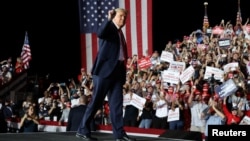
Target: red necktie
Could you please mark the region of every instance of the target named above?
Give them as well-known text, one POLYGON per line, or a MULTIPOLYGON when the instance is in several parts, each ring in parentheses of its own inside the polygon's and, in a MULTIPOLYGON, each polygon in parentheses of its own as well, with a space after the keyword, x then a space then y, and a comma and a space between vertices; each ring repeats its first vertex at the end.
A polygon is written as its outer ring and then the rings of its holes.
POLYGON ((122 31, 120 28, 119 33, 121 39, 121 43, 123 50, 124 60, 125 66, 126 64, 127 58, 128 54, 127 56, 127 51, 126 42, 122 31))

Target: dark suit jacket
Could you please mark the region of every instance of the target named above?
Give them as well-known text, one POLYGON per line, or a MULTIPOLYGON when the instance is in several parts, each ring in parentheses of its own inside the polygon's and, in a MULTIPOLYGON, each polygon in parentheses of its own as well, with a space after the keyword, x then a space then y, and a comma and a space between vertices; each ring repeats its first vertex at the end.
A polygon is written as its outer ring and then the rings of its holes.
MULTIPOLYGON (((117 27, 115 25, 112 21, 108 20, 106 21, 105 21, 99 29, 97 33, 97 35, 99 38, 99 50, 95 61, 91 73, 92 71, 92 75, 97 75, 100 77, 106 78, 110 76, 115 68, 118 62, 120 50, 120 39, 117 27)), ((124 72, 124 81, 126 76, 126 75, 124 72)), ((125 54, 125 58, 127 58, 127 54, 125 54)))
POLYGON ((82 119, 87 107, 86 105, 78 105, 80 106, 72 107, 69 113, 68 121, 67 124, 66 131, 77 131, 78 128, 80 124, 82 119))

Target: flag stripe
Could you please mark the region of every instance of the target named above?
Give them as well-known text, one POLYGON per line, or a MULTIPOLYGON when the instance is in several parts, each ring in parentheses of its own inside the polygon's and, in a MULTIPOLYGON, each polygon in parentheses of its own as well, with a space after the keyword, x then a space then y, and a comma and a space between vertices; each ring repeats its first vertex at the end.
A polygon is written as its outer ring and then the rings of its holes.
MULTIPOLYGON (((142 55, 142 16, 137 16, 136 19, 136 24, 137 28, 136 26, 137 32, 136 30, 137 36, 137 50, 138 48, 137 53, 137 54, 140 58, 142 55)), ((135 6, 136 4, 136 9, 135 13, 139 13, 139 15, 142 15, 142 10, 141 6, 142 2, 143 1, 139 0, 137 2, 136 0, 135 6)))
POLYGON ((146 38, 142 38, 147 40, 143 40, 148 44, 145 44, 143 48, 144 50, 145 56, 146 56, 150 55, 153 51, 153 24, 152 25, 153 17, 152 5, 152 0, 147 0, 147 3, 146 1, 142 1, 147 4, 147 5, 146 9, 144 6, 142 9, 147 10, 142 12, 144 14, 143 19, 147 19, 147 21, 142 23, 146 23, 147 24, 143 24, 143 26, 146 30, 147 28, 147 33, 143 33, 142 35, 146 35, 148 37, 146 38))
POLYGON ((29 62, 31 59, 31 52, 29 42, 28 35, 26 31, 25 36, 24 43, 22 49, 21 55, 21 59, 23 63, 25 69, 28 69, 29 67, 29 62))
MULTIPOLYGON (((129 57, 132 57, 132 55, 137 54, 139 58, 140 57, 147 55, 152 53, 152 45, 153 41, 152 40, 152 0, 118 0, 119 2, 119 7, 127 9, 129 12, 129 14, 127 18, 126 24, 122 30, 123 30, 127 44, 128 52, 129 57)), ((98 51, 98 39, 95 33, 81 33, 81 57, 82 61, 81 65, 89 71, 91 70, 94 60, 98 51)), ((80 18, 83 18, 82 15, 80 14, 80 18)), ((81 8, 81 6, 78 7, 81 8)))

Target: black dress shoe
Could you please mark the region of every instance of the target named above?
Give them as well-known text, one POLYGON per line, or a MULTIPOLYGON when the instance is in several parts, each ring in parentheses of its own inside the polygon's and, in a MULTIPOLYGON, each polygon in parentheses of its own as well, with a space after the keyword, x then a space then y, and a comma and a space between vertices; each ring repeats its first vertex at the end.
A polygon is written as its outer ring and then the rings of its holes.
POLYGON ((116 141, 136 141, 136 139, 131 138, 126 135, 121 138, 116 139, 116 141))
POLYGON ((97 141, 98 139, 93 137, 84 135, 77 133, 76 132, 76 137, 79 138, 80 138, 85 141, 97 141))

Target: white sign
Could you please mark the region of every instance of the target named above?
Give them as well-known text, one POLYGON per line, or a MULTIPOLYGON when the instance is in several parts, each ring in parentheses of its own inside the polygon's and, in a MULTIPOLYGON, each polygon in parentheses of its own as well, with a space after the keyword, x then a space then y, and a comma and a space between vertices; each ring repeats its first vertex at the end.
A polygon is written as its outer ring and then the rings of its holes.
POLYGON ((182 83, 183 84, 189 80, 190 80, 190 79, 193 75, 193 74, 195 71, 192 65, 191 65, 181 73, 180 78, 180 79, 182 83))
POLYGON ((164 70, 162 74, 162 78, 164 82, 166 82, 174 84, 178 84, 179 82, 180 73, 176 71, 166 70, 164 70))
POLYGON ((184 71, 186 66, 185 62, 173 61, 171 61, 169 66, 168 70, 182 72, 184 71))
POLYGON ((134 94, 132 95, 132 99, 130 103, 130 104, 134 106, 140 110, 142 110, 146 101, 146 99, 137 95, 138 94, 134 94))
POLYGON ((229 72, 230 70, 230 68, 237 68, 239 66, 238 62, 231 62, 233 63, 229 63, 223 66, 224 73, 225 72, 229 72))
POLYGON ((173 54, 171 52, 163 51, 162 51, 160 60, 163 61, 169 62, 173 61, 173 54))
POLYGON ((250 117, 246 116, 244 116, 239 124, 240 125, 250 125, 250 117))
POLYGON ((131 98, 130 94, 125 94, 123 97, 123 106, 130 105, 131 98))
POLYGON ((213 74, 214 74, 214 78, 217 80, 223 80, 224 78, 224 71, 218 68, 207 66, 206 67, 205 74, 204 75, 204 79, 209 79, 212 75, 213 74))
POLYGON ((179 120, 180 111, 178 107, 176 108, 175 109, 175 110, 170 109, 168 115, 168 121, 167 119, 168 122, 173 121, 179 120))
POLYGON ((133 93, 132 96, 132 98, 130 94, 125 94, 123 97, 123 106, 132 105, 139 109, 140 110, 142 110, 146 101, 146 99, 137 95, 138 94, 133 93))

